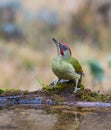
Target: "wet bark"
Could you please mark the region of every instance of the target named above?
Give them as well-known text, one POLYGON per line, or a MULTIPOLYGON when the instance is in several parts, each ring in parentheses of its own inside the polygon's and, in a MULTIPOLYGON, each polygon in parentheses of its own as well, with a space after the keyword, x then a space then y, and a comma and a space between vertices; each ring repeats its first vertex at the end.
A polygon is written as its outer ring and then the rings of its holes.
POLYGON ((111 103, 99 102, 86 102, 82 101, 66 102, 59 102, 58 100, 58 102, 51 99, 44 100, 43 97, 36 97, 32 99, 21 98, 23 97, 21 96, 3 96, 5 97, 0 97, 0 105, 1 107, 6 106, 21 105, 25 105, 23 106, 28 105, 34 105, 38 106, 37 105, 40 107, 41 106, 51 106, 56 105, 54 106, 59 105, 71 106, 78 107, 105 107, 103 108, 111 107, 111 103))

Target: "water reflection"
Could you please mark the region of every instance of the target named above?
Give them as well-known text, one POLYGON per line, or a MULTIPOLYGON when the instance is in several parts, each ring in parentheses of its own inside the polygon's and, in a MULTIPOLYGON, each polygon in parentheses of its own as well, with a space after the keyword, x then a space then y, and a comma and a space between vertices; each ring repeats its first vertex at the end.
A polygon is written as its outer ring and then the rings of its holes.
POLYGON ((19 109, 15 108, 17 109, 12 109, 6 110, 8 109, 2 109, 4 110, 0 111, 0 130, 5 130, 9 129, 14 130, 75 130, 79 125, 79 121, 80 115, 79 117, 77 113, 68 113, 54 114, 47 114, 47 112, 42 110, 28 109, 19 109))
POLYGON ((111 117, 111 112, 99 112, 83 114, 82 115, 78 112, 63 112, 51 114, 43 110, 27 109, 15 108, 17 109, 4 109, 0 111, 0 130, 9 130, 7 129, 14 130, 111 130, 111 121, 110 123, 111 117))
POLYGON ((80 124, 80 129, 78 130, 111 130, 111 112, 95 112, 97 113, 87 114, 89 115, 84 115, 82 120, 80 124))
POLYGON ((58 115, 56 116, 58 116, 58 120, 55 124, 53 128, 53 130, 77 130, 75 129, 79 128, 80 118, 80 114, 76 112, 72 113, 62 113, 58 115))

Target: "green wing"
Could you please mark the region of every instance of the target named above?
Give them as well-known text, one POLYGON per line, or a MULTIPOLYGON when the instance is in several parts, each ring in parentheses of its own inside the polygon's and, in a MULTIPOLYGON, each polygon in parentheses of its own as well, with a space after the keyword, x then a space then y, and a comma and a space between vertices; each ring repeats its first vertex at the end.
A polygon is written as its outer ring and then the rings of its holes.
POLYGON ((73 57, 71 57, 69 61, 69 63, 71 63, 75 69, 77 73, 84 75, 82 68, 78 60, 73 57))

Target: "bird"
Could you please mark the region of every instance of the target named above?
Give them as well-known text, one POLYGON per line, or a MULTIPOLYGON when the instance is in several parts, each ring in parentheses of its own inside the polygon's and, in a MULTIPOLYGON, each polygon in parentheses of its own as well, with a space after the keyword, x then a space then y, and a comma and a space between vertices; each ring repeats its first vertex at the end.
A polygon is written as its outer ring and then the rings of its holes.
POLYGON ((70 48, 67 44, 63 43, 60 42, 60 41, 53 37, 52 39, 56 45, 57 49, 57 51, 58 55, 54 58, 53 57, 52 64, 52 70, 54 73, 58 78, 57 84, 58 83, 62 80, 69 80, 74 81, 75 85, 74 93, 75 93, 82 88, 78 88, 78 84, 81 83, 82 79, 82 78, 84 74, 83 70, 79 62, 76 58, 72 57, 72 52, 70 48))
POLYGON ((94 86, 95 84, 96 81, 100 84, 102 85, 103 84, 104 76, 104 69, 99 61, 100 60, 98 60, 95 58, 91 58, 87 60, 87 64, 88 64, 90 71, 91 75, 92 73, 93 81, 94 86))

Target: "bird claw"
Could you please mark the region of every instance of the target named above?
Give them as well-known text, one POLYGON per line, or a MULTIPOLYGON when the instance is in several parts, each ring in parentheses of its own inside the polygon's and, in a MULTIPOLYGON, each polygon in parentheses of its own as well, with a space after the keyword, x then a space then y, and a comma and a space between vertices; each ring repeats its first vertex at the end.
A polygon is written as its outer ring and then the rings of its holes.
POLYGON ((82 88, 75 88, 74 93, 75 93, 81 89, 82 88))
POLYGON ((53 88, 55 88, 58 82, 59 81, 54 81, 48 85, 51 86, 53 88))

